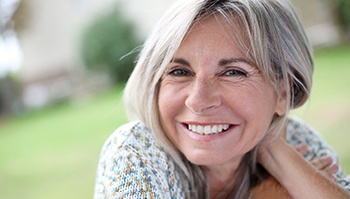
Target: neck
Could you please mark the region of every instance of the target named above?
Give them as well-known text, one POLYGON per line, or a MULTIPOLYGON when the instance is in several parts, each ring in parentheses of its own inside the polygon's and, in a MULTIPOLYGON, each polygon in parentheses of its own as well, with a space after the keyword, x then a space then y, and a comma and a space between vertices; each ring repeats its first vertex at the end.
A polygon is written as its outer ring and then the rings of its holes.
POLYGON ((239 165, 241 161, 236 162, 229 165, 209 166, 207 166, 207 172, 209 179, 209 184, 210 198, 224 198, 233 187, 235 186, 235 182, 233 180, 234 177, 239 165), (219 196, 221 197, 216 197, 219 196))

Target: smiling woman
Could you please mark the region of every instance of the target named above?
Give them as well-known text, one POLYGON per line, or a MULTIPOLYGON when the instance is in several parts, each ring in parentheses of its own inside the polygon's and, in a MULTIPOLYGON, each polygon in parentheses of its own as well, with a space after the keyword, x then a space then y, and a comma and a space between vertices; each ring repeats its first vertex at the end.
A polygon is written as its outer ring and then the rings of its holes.
POLYGON ((350 183, 339 167, 336 156, 329 146, 304 122, 288 116, 289 111, 302 105, 308 98, 311 88, 313 65, 310 46, 300 23, 291 6, 287 0, 184 0, 176 3, 160 21, 146 42, 136 66, 126 86, 124 96, 127 112, 132 120, 137 120, 119 128, 106 142, 101 153, 95 191, 95 198, 232 198, 349 198, 350 183))
POLYGON ((230 35, 234 35, 234 30, 238 30, 239 26, 235 24, 232 28, 225 26, 225 20, 219 16, 214 15, 196 23, 185 37, 180 47, 174 56, 174 60, 167 66, 166 71, 160 81, 158 100, 161 124, 164 131, 176 148, 183 153, 190 162, 199 165, 205 165, 212 170, 219 164, 221 168, 228 163, 230 170, 236 170, 243 156, 259 143, 265 135, 275 113, 283 115, 285 111, 285 100, 279 100, 272 84, 265 80, 262 75, 254 65, 250 65, 245 55, 230 35), (210 133, 211 129, 226 126, 225 131, 210 133), (189 130, 188 125, 194 126, 195 130, 189 130))

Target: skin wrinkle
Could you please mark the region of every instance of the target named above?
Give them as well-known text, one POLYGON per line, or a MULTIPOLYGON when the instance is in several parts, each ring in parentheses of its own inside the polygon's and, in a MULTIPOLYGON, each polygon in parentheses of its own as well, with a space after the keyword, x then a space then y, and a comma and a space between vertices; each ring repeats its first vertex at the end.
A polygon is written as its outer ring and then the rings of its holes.
POLYGON ((240 47, 231 42, 229 30, 225 29, 219 33, 214 30, 218 29, 217 19, 212 18, 200 22, 200 26, 195 27, 186 36, 179 49, 165 70, 159 89, 159 99, 158 103, 162 127, 171 141, 192 163, 205 166, 208 170, 208 176, 211 184, 218 187, 211 187, 213 191, 221 189, 231 178, 230 174, 234 174, 244 155, 263 139, 268 129, 278 104, 277 95, 273 86, 263 78, 259 70, 246 59, 240 47), (233 128, 228 130, 224 137, 207 141, 195 141, 186 134, 187 128, 183 123, 193 122, 205 125, 220 123, 227 124, 234 124, 233 128), (181 75, 173 75, 177 71, 181 75))
MULTIPOLYGON (((209 88, 213 87, 216 84, 223 84, 222 82, 230 83, 232 87, 234 84, 241 83, 240 87, 241 86, 250 87, 254 87, 255 91, 262 95, 265 93, 262 93, 260 89, 256 88, 255 84, 251 81, 254 81, 259 82, 259 81, 263 82, 265 81, 261 76, 258 70, 254 67, 246 67, 245 69, 247 73, 247 77, 239 77, 241 78, 234 80, 236 81, 229 80, 225 80, 225 78, 220 79, 219 75, 224 71, 227 69, 225 68, 224 68, 215 74, 211 77, 207 77, 203 78, 203 80, 198 80, 196 81, 191 78, 197 78, 196 74, 194 73, 190 63, 186 60, 183 58, 174 58, 174 63, 177 63, 185 65, 190 71, 191 69, 191 75, 190 79, 186 80, 187 81, 197 82, 200 81, 200 85, 196 87, 204 90, 204 92, 209 93, 211 92, 209 88)), ((247 64, 251 63, 250 62, 242 58, 233 58, 229 59, 221 59, 218 65, 224 67, 226 67, 223 65, 229 64, 233 62, 242 62, 247 64)), ((176 69, 176 66, 173 66, 169 65, 166 70, 166 74, 167 74, 172 71, 170 70, 176 69)), ((174 78, 173 83, 176 83, 177 79, 176 81, 174 78)), ((166 84, 166 82, 163 83, 166 84)))

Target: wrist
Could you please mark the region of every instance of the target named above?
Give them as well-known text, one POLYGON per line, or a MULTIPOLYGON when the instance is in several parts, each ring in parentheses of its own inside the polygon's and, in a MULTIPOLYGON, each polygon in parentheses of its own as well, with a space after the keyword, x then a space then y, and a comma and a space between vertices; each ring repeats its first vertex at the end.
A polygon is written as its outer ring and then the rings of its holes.
MULTIPOLYGON (((283 156, 286 147, 283 140, 279 138, 278 138, 275 140, 271 141, 260 148, 259 151, 258 162, 263 165, 266 169, 268 169, 276 164, 278 164, 279 160, 278 157, 283 156)), ((286 145, 288 145, 287 142, 286 145)))
POLYGON ((297 162, 300 163, 300 161, 307 163, 301 155, 292 147, 284 140, 282 138, 278 138, 264 147, 260 152, 258 161, 272 176, 282 183, 286 177, 286 175, 297 165, 293 165, 297 162))

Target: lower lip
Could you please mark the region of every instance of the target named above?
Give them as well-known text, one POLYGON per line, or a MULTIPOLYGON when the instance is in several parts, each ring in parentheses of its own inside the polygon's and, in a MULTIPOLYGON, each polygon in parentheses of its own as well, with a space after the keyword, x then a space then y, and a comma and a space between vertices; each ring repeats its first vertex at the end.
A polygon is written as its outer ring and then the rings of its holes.
POLYGON ((187 135, 192 139, 197 141, 206 142, 210 142, 215 140, 220 139, 230 133, 236 126, 231 125, 229 129, 228 128, 225 132, 217 133, 219 134, 202 135, 199 134, 191 131, 189 130, 188 129, 186 125, 182 125, 187 135))

